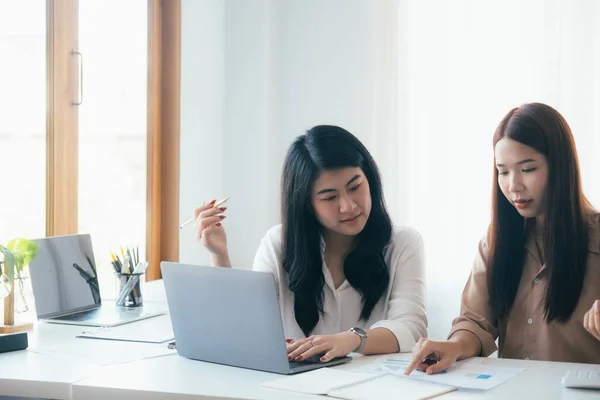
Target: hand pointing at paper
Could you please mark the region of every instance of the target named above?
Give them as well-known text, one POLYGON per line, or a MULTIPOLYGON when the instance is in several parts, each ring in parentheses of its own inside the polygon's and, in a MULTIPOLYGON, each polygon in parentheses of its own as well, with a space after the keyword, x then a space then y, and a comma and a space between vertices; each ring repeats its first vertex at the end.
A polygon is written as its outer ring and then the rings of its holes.
POLYGON ((449 368, 455 361, 475 356, 481 352, 480 343, 476 336, 468 331, 456 331, 449 340, 443 341, 438 341, 422 338, 417 342, 413 349, 413 355, 412 360, 409 366, 405 371, 405 375, 409 375, 415 369, 421 370, 429 374, 439 373, 449 368), (438 362, 432 361, 433 359, 438 362))

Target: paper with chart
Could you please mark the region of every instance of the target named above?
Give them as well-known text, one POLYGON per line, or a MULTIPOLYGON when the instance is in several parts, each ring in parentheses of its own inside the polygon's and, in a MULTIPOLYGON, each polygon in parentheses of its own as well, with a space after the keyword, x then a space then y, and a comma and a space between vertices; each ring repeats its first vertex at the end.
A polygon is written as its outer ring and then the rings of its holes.
MULTIPOLYGON (((491 366, 476 362, 468 362, 475 360, 458 361, 448 370, 442 373, 433 375, 428 375, 424 372, 415 370, 409 377, 415 379, 453 386, 458 388, 487 390, 507 381, 525 370, 521 368, 511 368, 491 366)), ((376 363, 369 365, 363 368, 361 372, 382 374, 386 373, 390 374, 403 375, 411 360, 406 360, 391 358, 386 358, 376 363)))

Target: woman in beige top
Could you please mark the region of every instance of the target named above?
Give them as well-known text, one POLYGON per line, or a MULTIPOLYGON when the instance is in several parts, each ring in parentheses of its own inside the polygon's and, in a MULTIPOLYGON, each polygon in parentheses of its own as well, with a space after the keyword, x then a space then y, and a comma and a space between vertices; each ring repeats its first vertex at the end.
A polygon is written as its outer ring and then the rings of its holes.
POLYGON ((492 204, 492 220, 486 237, 480 242, 478 254, 462 295, 461 314, 454 322, 447 341, 422 339, 414 346, 412 362, 405 374, 417 368, 430 374, 443 371, 456 360, 476 356, 489 356, 497 349, 495 341, 499 337, 499 357, 568 362, 600 363, 600 226, 600 215, 590 204, 582 193, 578 161, 573 136, 565 119, 552 107, 536 102, 512 109, 501 121, 493 137, 495 159, 492 204))

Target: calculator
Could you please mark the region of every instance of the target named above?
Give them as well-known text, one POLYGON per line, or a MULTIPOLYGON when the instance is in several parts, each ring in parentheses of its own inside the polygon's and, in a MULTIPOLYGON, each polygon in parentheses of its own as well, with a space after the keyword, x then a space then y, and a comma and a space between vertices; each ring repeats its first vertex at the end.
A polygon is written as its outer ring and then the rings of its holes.
POLYGON ((569 370, 566 375, 562 379, 562 383, 564 387, 573 388, 600 389, 600 370, 569 370))

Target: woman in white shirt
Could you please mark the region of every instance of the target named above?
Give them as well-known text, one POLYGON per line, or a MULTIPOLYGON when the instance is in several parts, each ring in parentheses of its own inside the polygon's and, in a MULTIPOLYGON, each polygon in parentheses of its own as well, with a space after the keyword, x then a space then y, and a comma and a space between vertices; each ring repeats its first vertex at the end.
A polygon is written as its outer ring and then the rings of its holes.
MULTIPOLYGON (((423 243, 420 235, 413 229, 405 227, 393 227, 385 205, 378 168, 369 152, 359 140, 344 129, 334 126, 316 126, 297 138, 290 147, 284 165, 282 180, 282 224, 270 229, 264 237, 255 257, 253 270, 270 272, 275 277, 288 347, 288 357, 299 361, 318 355, 323 362, 354 352, 370 354, 409 352, 419 339, 426 336, 426 297, 423 243)), ((196 236, 210 252, 213 266, 231 267, 223 224, 225 207, 216 208, 214 199, 194 210, 196 236)))

